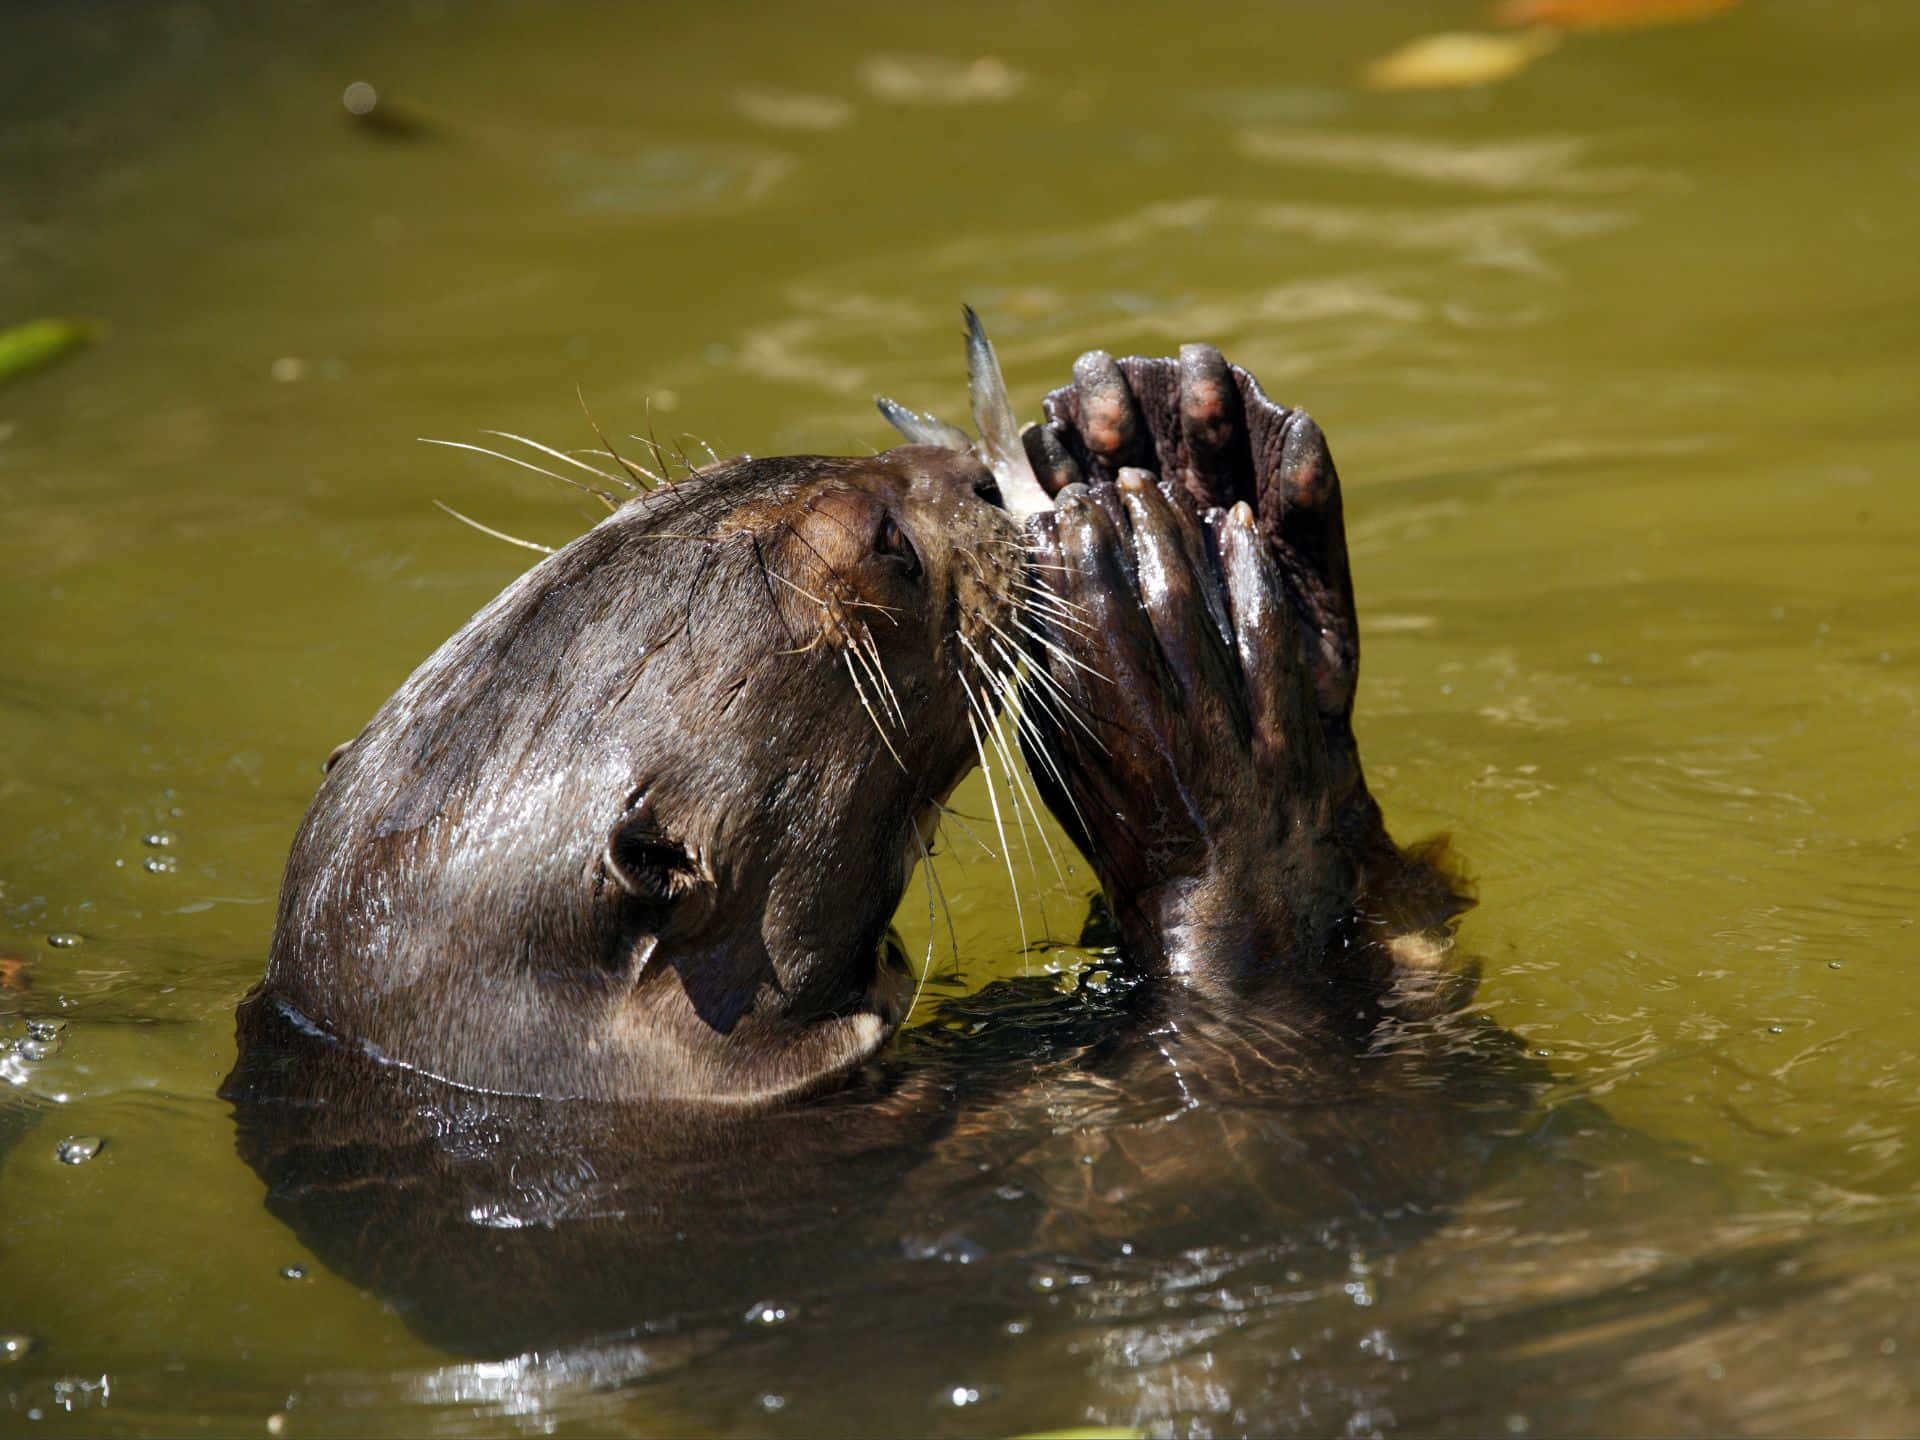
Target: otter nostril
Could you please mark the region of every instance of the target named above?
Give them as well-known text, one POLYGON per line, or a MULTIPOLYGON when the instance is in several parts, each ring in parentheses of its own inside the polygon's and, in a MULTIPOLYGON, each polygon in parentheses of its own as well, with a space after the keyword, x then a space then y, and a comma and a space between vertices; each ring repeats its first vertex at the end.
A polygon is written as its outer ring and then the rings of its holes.
POLYGON ((1005 503, 994 476, 991 472, 983 469, 976 477, 972 484, 973 494, 989 504, 1004 509, 1005 503))

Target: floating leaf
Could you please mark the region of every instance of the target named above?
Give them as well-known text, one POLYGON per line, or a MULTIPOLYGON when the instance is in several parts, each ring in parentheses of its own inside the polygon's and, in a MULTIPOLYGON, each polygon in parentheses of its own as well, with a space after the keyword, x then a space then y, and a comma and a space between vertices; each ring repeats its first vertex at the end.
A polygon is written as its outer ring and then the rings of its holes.
POLYGON ((1443 32, 1421 37, 1370 63, 1362 72, 1362 82, 1370 89, 1391 90, 1465 88, 1489 84, 1512 76, 1555 47, 1559 37, 1554 29, 1543 27, 1517 34, 1497 34, 1478 32, 1443 32))
POLYGON ((95 330, 89 323, 55 318, 44 318, 27 322, 0 332, 0 383, 16 379, 50 364, 94 338, 95 330))
POLYGON ((1731 11, 1741 0, 1498 0, 1491 13, 1495 24, 1511 26, 1546 25, 1569 30, 1629 29, 1705 20, 1731 11))

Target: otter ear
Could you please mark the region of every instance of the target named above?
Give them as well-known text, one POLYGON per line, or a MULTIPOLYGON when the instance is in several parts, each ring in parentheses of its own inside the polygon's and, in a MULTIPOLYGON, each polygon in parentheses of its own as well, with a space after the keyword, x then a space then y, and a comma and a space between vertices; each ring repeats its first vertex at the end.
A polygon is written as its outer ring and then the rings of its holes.
POLYGON ((670 906, 709 879, 698 857, 684 843, 665 832, 643 801, 610 830, 602 861, 606 874, 633 898, 652 905, 670 906))

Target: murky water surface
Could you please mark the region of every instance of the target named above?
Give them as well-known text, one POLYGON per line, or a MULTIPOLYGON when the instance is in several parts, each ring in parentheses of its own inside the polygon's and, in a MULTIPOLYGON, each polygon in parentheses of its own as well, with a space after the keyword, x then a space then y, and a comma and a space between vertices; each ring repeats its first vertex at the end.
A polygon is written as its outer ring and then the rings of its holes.
MULTIPOLYGON (((999 1434, 1082 1423, 1165 1431, 1910 1433, 1920 1421, 1920 1072, 1914 916, 1920 905, 1920 513, 1914 396, 1920 392, 1920 15, 1899 4, 1753 2, 1707 24, 1577 37, 1494 89, 1386 96, 1354 84, 1364 62, 1423 32, 1478 23, 1473 5, 1066 6, 630 8, 85 4, 12 8, 0 29, 0 324, 58 312, 104 323, 95 346, 0 393, 0 1345, 0 1429, 143 1433, 752 1431, 794 1425, 999 1434), (231 1006, 261 970, 283 852, 328 750, 528 557, 448 520, 435 498, 516 535, 564 540, 593 512, 541 478, 415 439, 482 440, 485 427, 590 445, 576 386, 608 428, 728 451, 864 451, 887 443, 870 394, 960 413, 959 301, 981 308, 1028 414, 1084 347, 1154 353, 1205 337, 1322 421, 1342 462, 1366 648, 1359 717, 1371 775, 1398 835, 1451 830, 1481 892, 1461 939, 1486 970, 1480 1000, 1556 1077, 1522 1156, 1413 1244, 1342 1253, 1340 1273, 1288 1284, 1216 1255, 1144 1288, 1065 1258, 1019 1305, 976 1294, 963 1266, 898 1298, 842 1296, 789 1351, 751 1336, 646 1374, 580 1353, 476 1364, 437 1350, 310 1255, 267 1211, 213 1090, 231 1061, 231 1006), (1571 1193, 1541 1155, 1596 1102, 1652 1154, 1571 1193), (350 126, 337 97, 355 79, 378 84, 413 134, 350 126)), ((1003 870, 950 835, 930 1001, 1086 955, 1023 946, 1003 870)), ((1088 879, 1020 876, 1030 939, 1074 939, 1088 879)), ((900 925, 924 944, 927 900, 913 889, 900 925)))

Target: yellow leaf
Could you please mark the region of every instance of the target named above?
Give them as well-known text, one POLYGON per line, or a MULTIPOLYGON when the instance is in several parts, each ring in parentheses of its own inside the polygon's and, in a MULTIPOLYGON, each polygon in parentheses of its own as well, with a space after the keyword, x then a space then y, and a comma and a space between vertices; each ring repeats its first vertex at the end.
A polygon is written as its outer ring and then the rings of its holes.
POLYGON ((1443 32, 1421 37, 1366 65, 1360 77, 1368 89, 1387 90, 1465 88, 1493 83, 1513 75, 1558 45, 1558 33, 1545 27, 1516 34, 1497 34, 1478 32, 1443 32))

